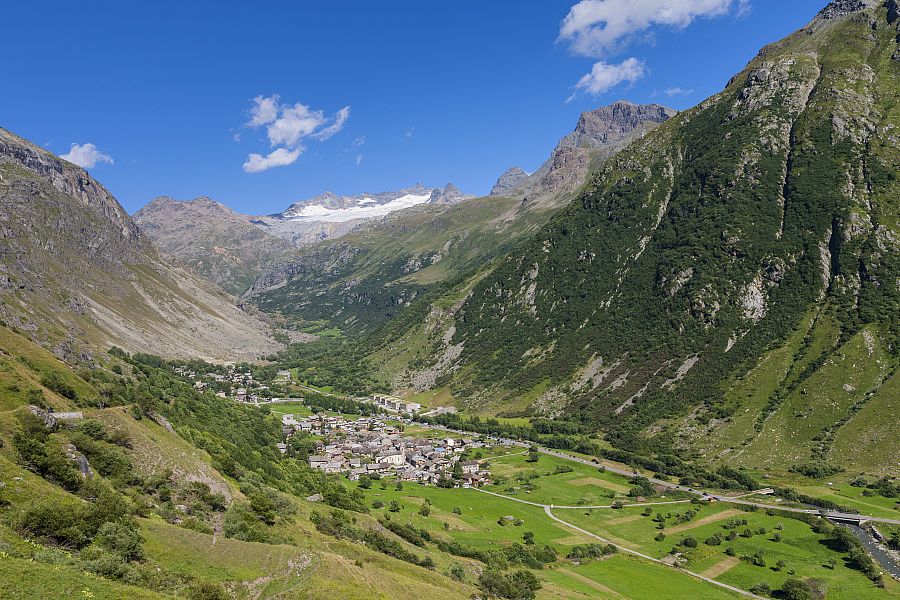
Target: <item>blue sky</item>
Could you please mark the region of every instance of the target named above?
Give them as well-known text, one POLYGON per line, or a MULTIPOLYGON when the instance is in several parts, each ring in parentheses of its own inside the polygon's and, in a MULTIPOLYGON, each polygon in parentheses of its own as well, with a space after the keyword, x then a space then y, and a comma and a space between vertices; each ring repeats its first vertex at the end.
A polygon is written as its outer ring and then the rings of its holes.
POLYGON ((421 182, 432 187, 452 181, 470 193, 485 194, 499 174, 512 164, 535 170, 560 137, 572 129, 580 112, 621 99, 688 108, 721 89, 763 46, 805 25, 826 2, 820 0, 455 0, 256 2, 53 2, 12 2, 4 6, 4 90, 0 97, 0 125, 56 153, 69 154, 112 191, 130 213, 160 194, 185 200, 205 194, 251 215, 269 213, 326 190, 342 193, 389 190, 421 182))

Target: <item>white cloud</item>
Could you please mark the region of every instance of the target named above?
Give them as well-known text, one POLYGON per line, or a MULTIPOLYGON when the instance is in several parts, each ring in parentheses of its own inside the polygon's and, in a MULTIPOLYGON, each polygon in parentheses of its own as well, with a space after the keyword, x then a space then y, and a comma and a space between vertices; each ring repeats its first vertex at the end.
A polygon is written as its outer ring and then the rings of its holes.
POLYGON ((107 154, 100 152, 95 145, 91 143, 87 143, 83 145, 72 143, 69 152, 59 156, 62 158, 83 168, 92 168, 98 163, 103 163, 114 164, 112 157, 107 154))
POLYGON ((576 54, 599 58, 627 44, 636 35, 654 26, 664 26, 680 29, 687 27, 698 18, 708 18, 726 15, 736 6, 739 17, 749 11, 749 0, 582 0, 571 8, 560 27, 559 39, 568 41, 576 54))
POLYGON ((365 136, 358 136, 353 142, 352 146, 355 148, 363 146, 366 142, 366 140, 365 136))
POLYGON ((406 138, 412 138, 415 130, 415 127, 413 127, 408 130, 407 130, 405 134, 404 134, 406 138))
POLYGON ((647 73, 644 63, 633 57, 625 60, 619 64, 609 64, 601 61, 594 64, 590 73, 583 76, 575 85, 576 91, 584 91, 595 96, 601 95, 622 82, 634 82, 642 78, 647 73))
POLYGON ((312 110, 307 106, 297 102, 296 105, 282 108, 278 117, 267 126, 267 135, 272 146, 282 145, 290 147, 294 146, 304 137, 308 137, 317 131, 326 121, 322 111, 312 110))
POLYGON ((265 156, 255 153, 251 153, 243 165, 243 170, 248 173, 258 173, 274 167, 284 166, 289 165, 296 161, 304 149, 303 146, 293 150, 289 150, 285 148, 278 148, 265 156))
MULTIPOLYGON (((250 154, 243 166, 244 170, 249 173, 261 172, 270 168, 292 164, 306 150, 301 141, 307 138, 325 141, 343 129, 350 115, 350 106, 345 106, 336 113, 330 123, 323 110, 315 110, 299 102, 292 105, 279 103, 280 98, 276 93, 268 97, 256 96, 249 111, 250 119, 245 126, 252 128, 264 127, 270 146, 275 149, 265 156, 255 153, 250 154)), ((234 138, 239 142, 239 135, 234 138)))
POLYGON ((668 97, 682 96, 686 96, 694 93, 694 89, 687 89, 675 86, 677 87, 671 87, 664 90, 662 93, 668 97))
POLYGON ((363 154, 358 154, 356 157, 356 165, 358 166, 362 163, 364 156, 363 154))
POLYGON ((254 104, 250 110, 251 120, 247 123, 251 127, 257 127, 271 123, 277 118, 279 95, 273 95, 269 98, 258 95, 253 100, 254 104))
POLYGON ((350 115, 350 106, 345 106, 336 113, 333 123, 327 127, 316 133, 311 136, 323 142, 342 130, 350 115))

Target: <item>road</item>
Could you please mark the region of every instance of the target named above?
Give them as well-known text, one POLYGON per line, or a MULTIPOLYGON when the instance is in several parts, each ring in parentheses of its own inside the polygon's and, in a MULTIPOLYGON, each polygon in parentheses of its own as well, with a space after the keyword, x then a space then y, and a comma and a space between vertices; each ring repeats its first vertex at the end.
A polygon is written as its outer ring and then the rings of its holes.
MULTIPOLYGON (((621 552, 636 556, 646 560, 672 568, 687 575, 746 597, 762 600, 767 600, 748 591, 712 579, 680 567, 676 567, 659 559, 617 544, 598 535, 577 526, 560 518, 553 513, 553 509, 578 509, 611 508, 611 505, 597 506, 562 506, 542 504, 500 494, 477 488, 472 488, 479 492, 512 501, 542 508, 548 517, 564 526, 605 544, 613 545, 621 552)), ((666 502, 627 504, 623 506, 642 506, 683 503, 688 501, 672 501, 666 502)))

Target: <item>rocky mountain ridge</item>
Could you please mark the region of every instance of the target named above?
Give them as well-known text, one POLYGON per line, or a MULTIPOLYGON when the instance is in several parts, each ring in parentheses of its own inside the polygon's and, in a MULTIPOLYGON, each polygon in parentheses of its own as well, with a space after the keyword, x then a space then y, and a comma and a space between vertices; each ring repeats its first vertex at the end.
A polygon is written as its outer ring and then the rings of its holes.
POLYGON ((518 166, 513 166, 506 171, 499 177, 489 193, 490 196, 501 195, 513 189, 519 184, 528 178, 529 174, 518 166))
POLYGON ((70 360, 89 360, 92 353, 115 345, 133 351, 152 352, 167 356, 200 356, 215 360, 254 358, 278 348, 268 326, 257 316, 237 306, 234 298, 228 297, 200 278, 158 255, 154 247, 112 195, 84 170, 1 128, 0 131, 0 272, 0 315, 4 322, 70 360))
POLYGON ((250 223, 250 218, 234 211, 226 206, 207 197, 201 197, 188 201, 180 201, 167 197, 157 197, 134 214, 134 221, 158 248, 175 257, 229 293, 240 295, 248 288, 264 268, 269 268, 291 252, 294 247, 285 240, 270 235, 250 223))
POLYGON ((560 206, 567 193, 574 192, 587 175, 592 163, 601 162, 614 154, 655 127, 676 115, 677 111, 657 104, 639 105, 621 99, 613 104, 582 113, 574 130, 562 138, 546 161, 533 173, 525 177, 515 171, 509 176, 509 171, 503 175, 507 179, 498 183, 505 194, 518 194, 527 202, 538 202, 555 206, 560 206))

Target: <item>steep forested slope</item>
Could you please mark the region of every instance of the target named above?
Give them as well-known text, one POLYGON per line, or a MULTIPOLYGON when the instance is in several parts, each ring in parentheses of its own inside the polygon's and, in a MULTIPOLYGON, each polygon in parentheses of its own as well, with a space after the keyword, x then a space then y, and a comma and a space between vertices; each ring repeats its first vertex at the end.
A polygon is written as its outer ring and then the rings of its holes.
MULTIPOLYGON (((430 372, 476 409, 511 407, 549 415, 571 410, 604 428, 613 442, 626 448, 696 446, 716 456, 730 451, 749 464, 785 465, 828 460, 833 447, 847 447, 843 432, 854 427, 876 447, 869 452, 897 450, 877 429, 884 426, 866 414, 889 401, 881 390, 895 375, 900 317, 900 104, 900 62, 897 3, 832 2, 808 27, 763 50, 719 95, 672 119, 603 165, 578 198, 533 237, 518 245, 475 285, 433 305, 432 339, 444 338, 418 373, 430 372), (785 440, 775 453, 769 445, 775 438, 785 440)), ((412 339, 407 332, 374 355, 385 363, 402 354, 401 344, 412 339)))

